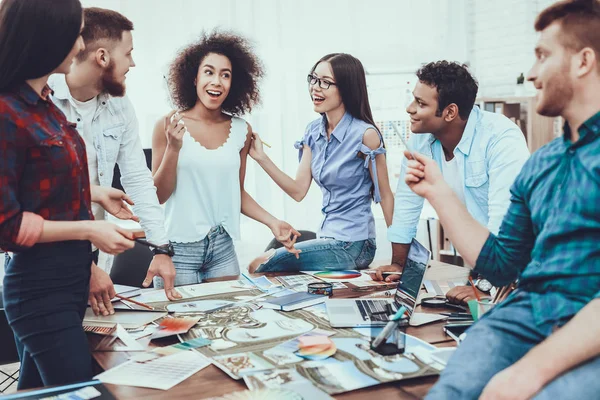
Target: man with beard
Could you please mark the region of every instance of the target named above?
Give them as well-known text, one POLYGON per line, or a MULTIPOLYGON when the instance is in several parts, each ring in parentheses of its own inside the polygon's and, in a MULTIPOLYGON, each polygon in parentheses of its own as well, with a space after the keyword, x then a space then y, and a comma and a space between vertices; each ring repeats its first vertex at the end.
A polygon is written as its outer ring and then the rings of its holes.
POLYGON ((600 269, 600 102, 600 2, 596 0, 570 0, 557 3, 544 10, 537 18, 534 28, 541 33, 535 49, 536 61, 528 76, 536 88, 538 97, 537 113, 547 116, 562 116, 565 122, 563 135, 537 151, 526 163, 511 188, 511 203, 497 235, 491 233, 471 216, 445 181, 436 163, 423 155, 415 154, 416 160, 409 161, 405 180, 414 192, 428 199, 439 215, 445 230, 463 257, 494 284, 504 285, 519 277, 518 287, 505 301, 497 305, 467 331, 466 336, 426 399, 586 399, 597 398, 600 391, 600 269))
MULTIPOLYGON (((164 213, 159 204, 150 170, 148 169, 138 133, 138 123, 133 106, 125 94, 125 76, 131 67, 135 66, 132 56, 132 22, 124 16, 114 11, 98 8, 86 8, 84 12, 85 26, 82 33, 86 49, 76 57, 68 74, 52 76, 49 83, 54 92, 52 99, 65 114, 68 120, 77 124, 77 130, 85 140, 91 184, 111 187, 115 164, 119 165, 122 185, 134 203, 133 208, 150 242, 166 246, 153 250, 155 255, 142 285, 149 286, 155 274, 165 279, 165 291, 168 298, 173 301, 181 296, 174 289, 175 270, 167 248, 168 240, 164 227, 164 213)), ((92 266, 90 285, 89 303, 96 314, 110 315, 114 313, 111 301, 115 294, 113 284, 108 274, 98 266, 97 257, 92 266)), ((93 206, 94 219, 105 219, 105 213, 102 208, 93 206)))
MULTIPOLYGON (((530 154, 524 136, 520 128, 504 115, 480 110, 478 106, 474 106, 479 85, 465 66, 454 62, 438 61, 429 63, 417 71, 418 80, 413 91, 414 99, 406 110, 410 116, 412 133, 409 143, 410 150, 419 152, 433 159, 441 165, 444 178, 473 217, 492 232, 497 233, 509 203, 510 196, 509 189, 530 154)), ((392 226, 388 228, 388 238, 392 244, 392 264, 377 267, 376 280, 383 280, 383 272, 401 271, 406 261, 411 241, 415 236, 424 201, 410 190, 402 178, 397 185, 392 226)), ((390 281, 398 279, 400 275, 387 275, 385 280, 390 281)), ((403 164, 400 176, 404 176, 406 168, 403 164)))

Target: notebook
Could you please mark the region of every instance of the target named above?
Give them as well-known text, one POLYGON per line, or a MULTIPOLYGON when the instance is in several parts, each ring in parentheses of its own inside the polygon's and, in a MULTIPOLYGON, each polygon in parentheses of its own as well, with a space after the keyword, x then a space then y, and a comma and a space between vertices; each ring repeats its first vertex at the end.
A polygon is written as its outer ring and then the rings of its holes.
POLYGON ((268 300, 261 303, 264 309, 266 308, 284 311, 291 311, 311 306, 322 303, 324 303, 328 296, 322 295, 311 294, 304 292, 300 292, 268 300))

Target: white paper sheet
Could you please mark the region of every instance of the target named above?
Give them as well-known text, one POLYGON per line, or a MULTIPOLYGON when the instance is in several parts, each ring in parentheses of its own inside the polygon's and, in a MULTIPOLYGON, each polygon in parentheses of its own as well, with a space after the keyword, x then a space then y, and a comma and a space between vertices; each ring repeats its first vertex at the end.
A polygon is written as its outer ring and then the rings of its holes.
MULTIPOLYGON (((179 286, 175 289, 182 295, 182 299, 201 297, 213 295, 245 291, 250 289, 237 287, 237 281, 222 281, 220 282, 214 282, 197 284, 193 285, 179 286)), ((136 297, 136 301, 144 303, 164 302, 168 301, 165 293, 163 289, 158 289, 150 291, 143 291, 140 296, 136 297)))
POLYGON ((168 356, 158 358, 145 363, 140 363, 133 361, 126 362, 116 367, 99 374, 95 378, 104 383, 168 390, 196 373, 211 364, 209 360, 199 353, 195 351, 184 351, 168 356))

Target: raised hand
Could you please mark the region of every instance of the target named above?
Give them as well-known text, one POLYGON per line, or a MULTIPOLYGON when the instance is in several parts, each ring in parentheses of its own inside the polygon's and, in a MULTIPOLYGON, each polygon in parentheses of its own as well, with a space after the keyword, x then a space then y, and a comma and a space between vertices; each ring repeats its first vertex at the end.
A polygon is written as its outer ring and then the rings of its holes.
POLYGON ((411 190, 417 194, 425 198, 429 198, 432 195, 445 184, 441 171, 435 161, 419 153, 414 152, 415 160, 409 151, 405 151, 404 154, 408 160, 405 181, 411 190))
POLYGON ((174 110, 165 117, 164 122, 164 129, 167 140, 167 146, 175 150, 179 151, 182 146, 184 133, 186 132, 185 122, 182 119, 183 115, 178 112, 174 110))
POLYGON ((266 153, 265 153, 262 141, 258 133, 254 132, 252 134, 252 143, 250 147, 249 152, 250 157, 257 161, 261 160, 267 157, 266 153))

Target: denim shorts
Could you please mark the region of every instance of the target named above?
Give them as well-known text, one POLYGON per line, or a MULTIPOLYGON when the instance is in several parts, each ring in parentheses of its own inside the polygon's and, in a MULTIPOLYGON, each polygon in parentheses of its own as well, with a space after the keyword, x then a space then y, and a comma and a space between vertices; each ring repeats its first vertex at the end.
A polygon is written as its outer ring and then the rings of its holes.
MULTIPOLYGON (((232 239, 222 226, 218 226, 212 228, 204 239, 198 242, 182 243, 176 242, 172 242, 175 253, 172 259, 176 270, 175 286, 187 285, 200 283, 207 279, 218 278, 228 276, 237 276, 240 272, 239 264, 232 239)), ((155 277, 154 282, 155 287, 160 288, 164 288, 163 278, 155 277)))
POLYGON ((272 257, 258 268, 256 272, 285 272, 360 269, 367 268, 373 260, 376 252, 376 243, 374 238, 365 240, 352 242, 344 241, 328 238, 321 238, 319 239, 309 240, 297 243, 295 247, 302 251, 298 259, 284 248, 277 249, 272 257))

